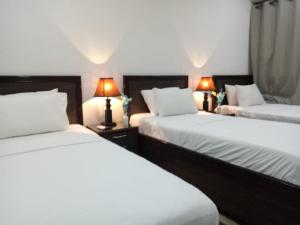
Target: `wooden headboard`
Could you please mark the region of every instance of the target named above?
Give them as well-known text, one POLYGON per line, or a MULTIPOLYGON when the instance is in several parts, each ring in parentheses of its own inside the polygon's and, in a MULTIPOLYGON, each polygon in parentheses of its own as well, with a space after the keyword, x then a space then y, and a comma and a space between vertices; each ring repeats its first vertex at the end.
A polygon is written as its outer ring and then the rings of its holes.
POLYGON ((67 93, 68 97, 68 101, 67 112, 70 122, 71 123, 83 124, 82 103, 81 78, 80 76, 0 76, 0 95, 12 94, 16 93, 25 92, 46 91, 58 88, 59 92, 63 92, 67 93))
POLYGON ((133 99, 129 106, 128 115, 130 116, 134 114, 139 113, 150 112, 141 94, 141 90, 150 89, 157 87, 158 88, 175 87, 184 88, 188 88, 188 75, 174 76, 136 76, 126 75, 123 77, 124 93, 128 96, 133 98, 133 99))
MULTIPOLYGON (((225 92, 225 84, 234 85, 246 85, 253 84, 253 76, 251 75, 214 75, 213 78, 215 86, 217 91, 221 91, 221 87, 225 92)), ((228 104, 226 96, 222 104, 228 104)))

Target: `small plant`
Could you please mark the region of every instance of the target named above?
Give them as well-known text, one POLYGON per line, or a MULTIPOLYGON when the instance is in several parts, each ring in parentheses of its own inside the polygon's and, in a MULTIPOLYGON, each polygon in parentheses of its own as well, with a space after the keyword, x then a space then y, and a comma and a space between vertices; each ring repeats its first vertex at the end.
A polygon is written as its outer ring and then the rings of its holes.
POLYGON ((226 94, 226 92, 221 89, 220 92, 216 93, 218 92, 213 91, 212 90, 211 95, 215 96, 217 99, 217 103, 219 107, 222 103, 226 94))

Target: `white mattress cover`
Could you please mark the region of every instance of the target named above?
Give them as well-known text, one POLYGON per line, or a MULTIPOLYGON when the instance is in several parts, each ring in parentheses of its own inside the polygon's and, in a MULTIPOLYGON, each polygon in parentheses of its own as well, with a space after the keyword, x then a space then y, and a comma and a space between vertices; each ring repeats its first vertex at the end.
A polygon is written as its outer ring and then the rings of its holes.
POLYGON ((236 114, 240 107, 239 106, 227 105, 221 105, 223 106, 218 106, 215 110, 216 113, 224 115, 235 114, 236 114))
POLYGON ((134 127, 138 127, 143 119, 149 117, 151 117, 156 116, 150 113, 139 113, 137 114, 133 114, 130 118, 130 125, 134 127))
POLYGON ((248 107, 244 107, 240 108, 237 112, 237 115, 243 117, 254 118, 268 120, 279 121, 284 122, 295 123, 300 124, 300 106, 298 105, 276 104, 263 104, 265 105, 260 105, 248 107))
POLYGON ((294 123, 300 124, 300 105, 275 104, 265 104, 261 105, 251 106, 245 107, 235 106, 225 105, 221 106, 221 114, 236 114, 237 116, 251 118, 259 119, 276 121, 294 123))
POLYGON ((0 224, 11 225, 118 225, 203 225, 218 225, 218 212, 212 201, 196 188, 132 153, 100 137, 80 125, 75 125, 65 132, 59 132, 0 140, 0 224))
POLYGON ((145 118, 140 121, 139 128, 140 133, 201 153, 258 172, 298 185, 300 185, 300 126, 296 124, 243 118, 236 117, 232 117, 202 112, 196 114, 165 117, 154 116, 145 118))

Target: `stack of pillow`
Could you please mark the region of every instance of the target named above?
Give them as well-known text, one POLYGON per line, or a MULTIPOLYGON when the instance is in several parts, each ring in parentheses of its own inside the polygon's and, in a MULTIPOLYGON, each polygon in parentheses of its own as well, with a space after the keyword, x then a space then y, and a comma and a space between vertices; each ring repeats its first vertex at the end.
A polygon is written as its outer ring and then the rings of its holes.
POLYGON ((69 120, 66 112, 67 106, 67 94, 59 92, 55 89, 50 91, 32 92, 4 95, 0 95, 0 139, 36 134, 65 130, 69 127, 69 120))
POLYGON ((248 85, 227 85, 226 83, 225 88, 226 91, 228 104, 234 106, 250 106, 266 104, 266 103, 263 97, 256 84, 248 85))
POLYGON ((150 112, 154 115, 158 115, 163 117, 167 116, 178 115, 186 114, 197 113, 197 109, 192 90, 189 88, 184 89, 180 89, 177 87, 166 88, 162 89, 154 88, 151 90, 142 90, 141 92, 144 99, 148 107, 150 112))

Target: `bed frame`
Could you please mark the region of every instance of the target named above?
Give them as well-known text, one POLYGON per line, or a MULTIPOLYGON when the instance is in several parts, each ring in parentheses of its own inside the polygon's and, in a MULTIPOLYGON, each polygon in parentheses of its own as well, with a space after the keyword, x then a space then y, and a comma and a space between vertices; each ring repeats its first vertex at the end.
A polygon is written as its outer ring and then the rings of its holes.
MULTIPOLYGON (((300 225, 300 187, 241 167, 236 166, 220 160, 168 143, 144 135, 140 135, 140 155, 190 183, 198 188, 210 197, 216 204, 221 212, 242 224, 255 225, 300 225)), ((130 115, 134 113, 148 112, 140 93, 140 89, 150 89, 154 87, 168 87, 173 86, 184 87, 188 87, 187 76, 144 76, 124 76, 124 93, 134 99, 129 108, 130 115)))
POLYGON ((69 119, 70 123, 83 124, 82 103, 81 78, 80 76, 0 76, 0 95, 13 94, 23 92, 48 91, 57 88, 61 92, 67 93, 68 97, 68 101, 67 112, 69 119))
POLYGON ((188 86, 188 77, 184 75, 172 76, 158 76, 160 77, 154 76, 126 76, 125 74, 123 83, 124 93, 132 97, 133 97, 133 101, 129 104, 128 113, 129 117, 134 114, 138 113, 149 112, 149 110, 141 94, 141 90, 147 89, 151 89, 155 87, 157 88, 176 87, 184 88, 188 86))
MULTIPOLYGON (((251 75, 215 75, 214 74, 213 79, 216 89, 217 92, 219 92, 222 88, 224 92, 225 90, 225 84, 234 85, 248 85, 253 84, 253 76, 251 75)), ((226 97, 225 97, 222 104, 225 105, 227 105, 228 104, 227 99, 226 97)), ((216 102, 217 101, 214 101, 214 105, 216 102)))

